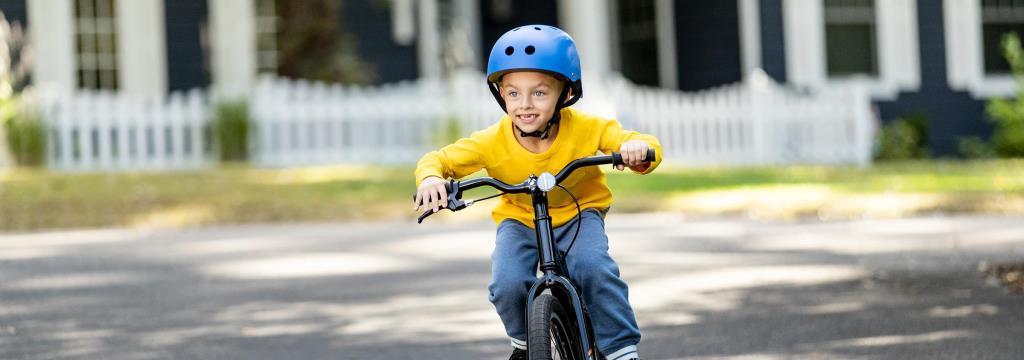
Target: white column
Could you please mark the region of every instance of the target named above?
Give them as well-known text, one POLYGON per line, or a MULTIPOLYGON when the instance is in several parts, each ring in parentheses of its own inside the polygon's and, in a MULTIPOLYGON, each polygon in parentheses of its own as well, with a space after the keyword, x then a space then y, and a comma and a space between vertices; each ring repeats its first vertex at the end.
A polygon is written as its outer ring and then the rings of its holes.
POLYGON ((610 14, 610 0, 560 0, 559 5, 560 20, 561 28, 571 35, 576 43, 581 61, 583 88, 583 97, 578 104, 573 106, 596 115, 607 117, 617 117, 617 111, 607 88, 601 83, 612 73, 611 48, 610 44, 612 39, 609 29, 611 23, 610 14))
POLYGON ((761 52, 762 52, 761 44, 760 19, 759 0, 738 0, 739 16, 742 68, 743 79, 748 78, 755 69, 761 68, 762 64, 761 52))
POLYGON ((882 80, 894 89, 915 91, 920 86, 919 44, 916 0, 887 0, 877 2, 876 21, 878 25, 879 70, 882 80))
POLYGON ((678 89, 678 68, 676 42, 676 35, 674 3, 673 0, 656 0, 655 4, 656 18, 659 73, 660 83, 661 87, 665 88, 674 89, 678 89))
POLYGON ((944 0, 943 4, 947 70, 947 80, 950 87, 955 90, 972 90, 983 76, 983 51, 981 43, 981 11, 977 1, 959 0, 944 0))
POLYGON ((490 49, 481 49, 481 24, 479 4, 478 0, 456 0, 455 5, 457 26, 457 30, 462 31, 466 42, 469 59, 467 59, 467 63, 474 68, 482 68, 480 64, 482 54, 486 55, 490 49))
POLYGON ((227 98, 235 98, 245 96, 254 83, 256 67, 255 11, 253 0, 210 0, 208 4, 209 8, 210 28, 209 36, 211 43, 212 77, 214 90, 218 97, 227 98))
POLYGON ((610 0, 560 0, 559 5, 560 21, 563 29, 571 35, 576 43, 581 59, 581 66, 585 78, 603 78, 611 72, 611 53, 610 48, 611 36, 608 30, 611 22, 609 15, 610 0))
POLYGON ((150 96, 161 98, 166 94, 167 84, 166 44, 164 6, 163 0, 116 0, 116 23, 118 42, 117 52, 120 90, 128 94, 150 96))
POLYGON ((412 0, 392 0, 390 5, 392 38, 398 45, 409 45, 414 41, 416 34, 415 27, 414 8, 414 4, 412 0))
POLYGON ((30 37, 34 52, 33 81, 35 87, 39 90, 49 90, 64 93, 70 92, 77 87, 75 70, 76 56, 74 44, 75 26, 73 2, 66 0, 31 0, 26 2, 30 37))
POLYGON ((417 2, 418 7, 419 29, 418 38, 419 78, 436 78, 441 76, 442 68, 440 53, 441 46, 439 33, 440 31, 438 20, 438 7, 437 0, 422 0, 417 2))
POLYGON ((806 86, 817 87, 825 84, 826 78, 826 69, 823 6, 823 2, 819 0, 783 0, 786 65, 787 76, 790 83, 806 86))

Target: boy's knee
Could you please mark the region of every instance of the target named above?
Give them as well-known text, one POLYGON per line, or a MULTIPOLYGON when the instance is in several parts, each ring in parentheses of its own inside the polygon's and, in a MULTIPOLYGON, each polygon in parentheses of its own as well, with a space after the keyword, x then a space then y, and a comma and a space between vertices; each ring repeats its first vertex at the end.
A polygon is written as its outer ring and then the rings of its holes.
POLYGON ((619 270, 617 264, 608 256, 600 256, 596 257, 591 257, 578 263, 572 271, 575 273, 571 274, 581 283, 602 283, 612 279, 617 279, 619 276, 619 270))
POLYGON ((529 291, 528 284, 519 279, 495 279, 489 286, 489 300, 493 303, 502 299, 525 297, 526 293, 529 291))

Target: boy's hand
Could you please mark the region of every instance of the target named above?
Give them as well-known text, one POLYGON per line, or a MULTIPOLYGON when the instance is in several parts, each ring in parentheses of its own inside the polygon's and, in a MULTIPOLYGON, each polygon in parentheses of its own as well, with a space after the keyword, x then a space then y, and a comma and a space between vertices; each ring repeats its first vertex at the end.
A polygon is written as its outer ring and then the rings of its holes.
POLYGON ((643 165, 647 160, 646 158, 649 147, 647 143, 641 140, 631 140, 621 144, 619 151, 623 159, 624 165, 617 165, 615 169, 622 171, 627 167, 633 167, 643 165))
POLYGON ((445 185, 446 181, 436 176, 430 176, 421 180, 414 202, 414 211, 425 210, 432 207, 435 213, 441 208, 447 207, 447 193, 445 185))

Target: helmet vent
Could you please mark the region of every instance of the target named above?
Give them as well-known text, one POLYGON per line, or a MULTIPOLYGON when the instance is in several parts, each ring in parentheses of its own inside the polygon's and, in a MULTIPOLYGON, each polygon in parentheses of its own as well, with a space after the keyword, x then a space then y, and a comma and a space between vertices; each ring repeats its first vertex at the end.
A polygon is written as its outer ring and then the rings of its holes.
POLYGON ((514 49, 512 46, 508 46, 505 50, 505 54, 510 56, 511 55, 514 53, 514 49))
POLYGON ((534 27, 535 30, 539 31, 542 29, 539 27, 534 27))
POLYGON ((534 46, 530 45, 528 45, 525 49, 525 53, 528 55, 532 55, 535 51, 535 50, 534 46))

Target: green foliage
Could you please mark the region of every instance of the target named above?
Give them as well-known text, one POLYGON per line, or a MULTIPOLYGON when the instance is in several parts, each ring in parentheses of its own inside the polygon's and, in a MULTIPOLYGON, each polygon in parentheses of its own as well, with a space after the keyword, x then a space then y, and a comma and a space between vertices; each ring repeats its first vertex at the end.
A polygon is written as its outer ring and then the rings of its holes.
POLYGON ((927 147, 928 129, 927 120, 923 115, 915 114, 904 118, 900 118, 893 121, 882 129, 880 136, 880 150, 877 158, 880 160, 893 160, 923 158, 928 157, 927 147))
POLYGON ((38 113, 23 111, 11 114, 2 120, 8 149, 16 164, 23 166, 38 166, 43 165, 46 153, 46 127, 38 113))
POLYGON ((966 158, 975 159, 984 159, 996 157, 996 153, 991 143, 988 142, 978 137, 968 137, 959 139, 958 148, 959 153, 966 158))
POLYGON ((435 132, 432 137, 435 146, 440 147, 453 143, 465 136, 462 126, 458 118, 454 117, 449 117, 442 122, 442 127, 435 132))
POLYGON ((1016 33, 1012 32, 1003 36, 1002 43, 1004 55, 1009 63, 1018 85, 1018 91, 1016 97, 1012 99, 994 99, 988 102, 986 110, 995 125, 992 141, 992 145, 996 154, 1001 157, 1024 157, 1024 50, 1022 50, 1020 38, 1016 33))
POLYGON ((216 106, 215 117, 213 124, 213 128, 221 161, 246 161, 248 157, 248 141, 251 128, 247 103, 243 101, 222 102, 216 106))

